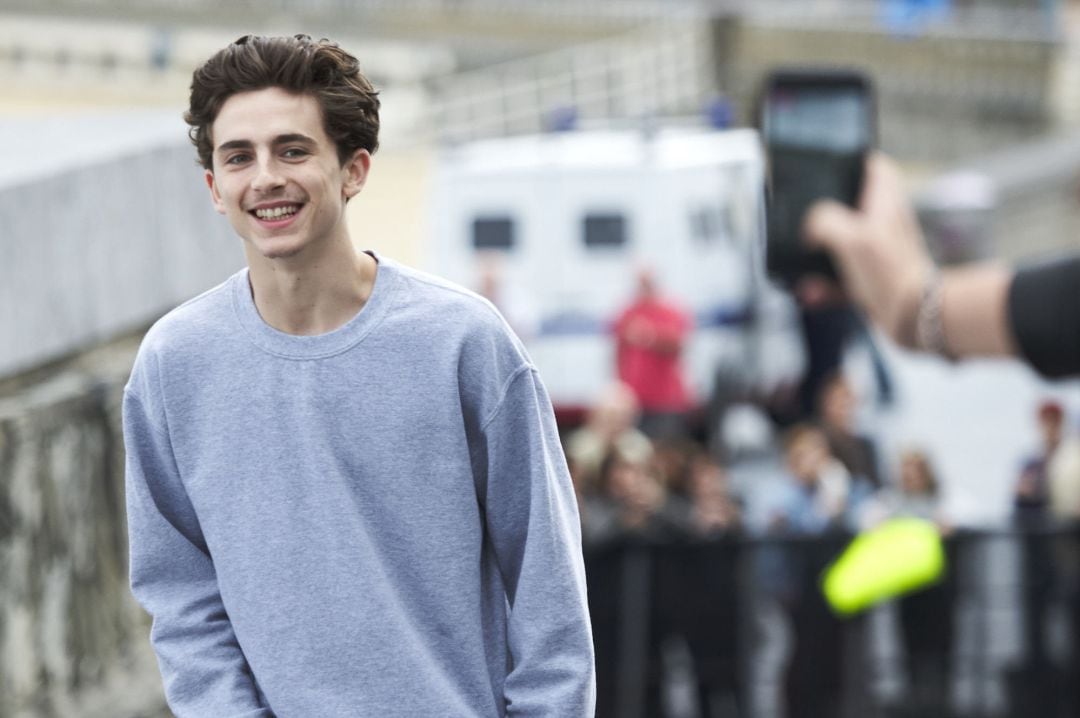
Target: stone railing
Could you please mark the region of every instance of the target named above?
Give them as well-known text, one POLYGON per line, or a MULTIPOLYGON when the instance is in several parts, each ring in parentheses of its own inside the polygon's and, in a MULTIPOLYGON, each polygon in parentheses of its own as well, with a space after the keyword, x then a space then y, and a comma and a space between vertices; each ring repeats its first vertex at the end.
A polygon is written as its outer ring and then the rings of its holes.
POLYGON ((89 353, 43 377, 9 381, 0 394, 0 456, 0 717, 9 718, 144 718, 165 716, 161 685, 148 644, 148 619, 131 597, 127 582, 127 543, 124 505, 121 397, 137 343, 129 339, 89 353))
POLYGON ((147 639, 148 621, 128 593, 120 402, 136 343, 115 339, 143 328, 170 307, 216 284, 243 263, 238 241, 213 210, 178 113, 105 113, 66 119, 2 120, 0 134, 6 161, 0 169, 0 216, 4 216, 4 261, 0 263, 0 718, 125 718, 158 716, 163 706, 161 685, 147 639))

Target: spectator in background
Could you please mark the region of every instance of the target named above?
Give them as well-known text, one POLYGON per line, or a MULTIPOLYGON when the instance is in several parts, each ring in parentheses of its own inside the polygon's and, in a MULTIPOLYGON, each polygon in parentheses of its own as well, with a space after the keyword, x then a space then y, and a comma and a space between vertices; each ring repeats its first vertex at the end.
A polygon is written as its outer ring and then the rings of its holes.
POLYGON ((689 534, 696 538, 713 538, 740 530, 742 520, 740 504, 732 494, 728 474, 717 460, 702 449, 692 460, 689 468, 687 486, 690 501, 686 525, 689 534))
POLYGON ((1022 462, 1020 475, 1013 490, 1013 519, 1018 528, 1035 528, 1045 525, 1050 517, 1050 488, 1047 476, 1047 467, 1062 439, 1062 424, 1063 412, 1061 404, 1053 401, 1045 401, 1040 404, 1036 414, 1039 425, 1039 435, 1041 442, 1040 448, 1022 462))
POLYGON ((867 481, 874 490, 880 488, 882 483, 879 472, 877 450, 873 441, 868 437, 857 433, 856 426, 857 397, 849 381, 843 373, 837 372, 823 382, 818 399, 818 419, 827 439, 831 453, 841 462, 852 476, 867 481))
POLYGON ((617 448, 627 455, 648 454, 652 449, 651 441, 635 425, 639 418, 639 405, 635 394, 628 386, 620 382, 614 382, 603 391, 595 405, 590 408, 584 425, 572 432, 566 439, 566 454, 573 470, 575 482, 581 494, 589 494, 595 490, 599 482, 601 465, 606 457, 617 448))
POLYGON ((851 476, 841 462, 830 452, 827 438, 823 430, 813 425, 804 423, 792 427, 785 436, 784 447, 786 465, 791 482, 785 499, 773 514, 771 524, 773 529, 800 534, 817 534, 843 526, 848 515, 851 490, 851 476))
POLYGON ((654 274, 649 268, 641 268, 637 278, 637 293, 633 303, 620 314, 614 324, 618 378, 633 389, 642 408, 641 429, 651 437, 677 436, 687 433, 687 413, 691 407, 691 399, 684 377, 681 362, 684 345, 693 326, 692 318, 676 304, 660 296, 654 274))
POLYGON ((1065 520, 1080 517, 1080 446, 1074 437, 1066 437, 1064 411, 1060 403, 1052 399, 1043 401, 1036 410, 1041 446, 1035 453, 1024 460, 1014 492, 1014 519, 1020 528, 1030 528, 1045 525, 1052 517, 1065 520))
POLYGON ((920 518, 935 523, 944 534, 951 530, 951 525, 941 506, 940 486, 927 454, 920 449, 910 448, 901 453, 899 459, 899 479, 897 487, 884 490, 879 497, 886 517, 907 517, 920 518))
POLYGON ((814 425, 803 423, 790 428, 785 438, 785 459, 791 482, 787 496, 774 512, 771 521, 772 532, 794 538, 810 536, 818 537, 813 541, 793 541, 766 548, 760 556, 763 584, 772 592, 790 621, 794 645, 786 668, 784 686, 787 718, 815 718, 841 715, 846 654, 844 626, 829 609, 818 586, 820 573, 842 548, 847 535, 837 532, 848 523, 853 496, 849 473, 830 452, 824 431, 814 425))
POLYGON ((1019 568, 1024 610, 1021 622, 1025 649, 1025 664, 1012 669, 1021 674, 1027 671, 1048 669, 1053 663, 1053 649, 1047 638, 1055 609, 1062 603, 1065 614, 1074 613, 1066 625, 1072 624, 1070 641, 1074 667, 1080 670, 1080 663, 1076 659, 1080 632, 1077 625, 1080 615, 1076 607, 1077 549, 1076 537, 1060 530, 1060 522, 1068 522, 1076 495, 1080 458, 1075 437, 1066 437, 1064 408, 1057 400, 1047 399, 1039 403, 1036 415, 1042 445, 1024 461, 1014 494, 1014 522, 1020 531, 1017 538, 1023 558, 1019 568))
POLYGON ((1018 528, 1029 529, 1045 525, 1049 517, 1048 508, 1049 504, 1046 475, 1046 463, 1043 457, 1029 457, 1022 462, 1019 475, 1014 489, 1013 502, 1013 521, 1018 528))
POLYGON ((806 367, 798 388, 795 406, 789 408, 790 415, 781 419, 788 419, 789 423, 810 420, 814 414, 816 401, 820 395, 825 382, 841 369, 844 354, 852 338, 859 329, 859 318, 851 307, 843 303, 803 301, 799 307, 799 317, 806 353, 806 367))
POLYGON ((656 439, 653 443, 655 454, 654 460, 658 471, 665 486, 673 497, 682 500, 689 501, 689 483, 691 466, 693 459, 702 449, 701 445, 693 439, 686 437, 668 437, 656 439))
POLYGON ((1020 527, 1053 526, 1053 533, 1031 532, 1021 538, 1025 559, 1024 568, 1027 612, 1025 618, 1027 641, 1032 657, 1048 656, 1052 652, 1045 639, 1050 618, 1056 608, 1069 617, 1066 624, 1072 675, 1080 678, 1080 441, 1069 431, 1064 407, 1056 400, 1046 400, 1039 405, 1037 414, 1042 443, 1041 450, 1025 462, 1025 470, 1032 474, 1041 492, 1042 511, 1028 523, 1017 522, 1020 527))
POLYGON ((1070 432, 1064 410, 1062 407, 1058 416, 1058 442, 1046 465, 1048 483, 1049 503, 1051 514, 1056 521, 1070 524, 1080 521, 1080 440, 1075 434, 1070 432))
POLYGON ((600 473, 599 491, 587 501, 584 514, 588 517, 583 526, 583 540, 593 545, 597 545, 620 539, 631 538, 661 540, 677 538, 681 534, 678 513, 670 501, 656 469, 651 448, 645 451, 615 446, 604 460, 600 473))
MULTIPOLYGON (((940 582, 898 599, 897 606, 899 625, 904 654, 905 671, 909 684, 903 703, 911 709, 933 712, 948 704, 956 593, 956 579, 948 570, 940 582)), ((927 454, 918 449, 906 449, 899 457, 899 486, 885 491, 881 500, 888 517, 912 517, 934 522, 942 534, 951 534, 952 527, 942 508, 939 483, 927 454)), ((949 556, 947 563, 951 564, 954 552, 950 544, 945 547, 949 556)))

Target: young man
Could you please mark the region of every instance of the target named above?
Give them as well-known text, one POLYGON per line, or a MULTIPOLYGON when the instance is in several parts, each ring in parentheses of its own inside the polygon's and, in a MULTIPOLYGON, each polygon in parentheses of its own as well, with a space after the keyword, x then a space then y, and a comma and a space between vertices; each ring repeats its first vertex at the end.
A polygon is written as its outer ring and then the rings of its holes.
POLYGON ((124 398, 132 589, 154 620, 151 634, 170 706, 178 718, 388 716, 591 716, 594 697, 593 663, 577 509, 546 393, 529 358, 495 310, 474 294, 376 255, 354 251, 345 223, 344 206, 364 185, 377 142, 379 101, 354 58, 329 41, 246 36, 219 52, 195 73, 187 118, 214 204, 242 238, 248 266, 220 286, 186 303, 155 324, 144 340, 124 398))

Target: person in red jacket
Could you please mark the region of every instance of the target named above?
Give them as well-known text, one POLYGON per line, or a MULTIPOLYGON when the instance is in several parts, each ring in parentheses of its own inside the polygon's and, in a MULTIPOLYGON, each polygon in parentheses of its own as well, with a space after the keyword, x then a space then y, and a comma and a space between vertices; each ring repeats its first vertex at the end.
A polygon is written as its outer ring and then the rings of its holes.
POLYGON ((652 438, 684 434, 687 428, 686 416, 693 403, 684 378, 681 361, 682 351, 693 325, 692 319, 687 312, 674 303, 660 296, 653 273, 649 268, 641 268, 637 281, 637 294, 632 304, 621 313, 614 324, 618 379, 631 387, 638 399, 641 409, 641 429, 652 438))

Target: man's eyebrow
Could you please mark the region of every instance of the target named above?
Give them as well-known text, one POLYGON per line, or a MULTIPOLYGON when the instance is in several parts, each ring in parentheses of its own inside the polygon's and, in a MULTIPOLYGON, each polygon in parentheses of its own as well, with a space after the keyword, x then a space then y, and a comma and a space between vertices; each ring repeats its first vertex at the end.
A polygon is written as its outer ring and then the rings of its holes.
MULTIPOLYGON (((317 143, 315 139, 300 133, 287 133, 275 137, 272 141, 272 145, 279 145, 291 143, 298 143, 310 145, 316 145, 317 143)), ((216 152, 222 152, 237 149, 250 149, 254 146, 252 141, 244 139, 238 139, 225 142, 218 146, 216 152)))
POLYGON ((253 143, 248 140, 239 139, 225 142, 218 146, 216 151, 221 152, 236 149, 249 149, 253 147, 253 143))
POLYGON ((312 145, 318 144, 315 139, 300 133, 290 133, 276 136, 272 144, 277 145, 291 143, 300 143, 312 145))

